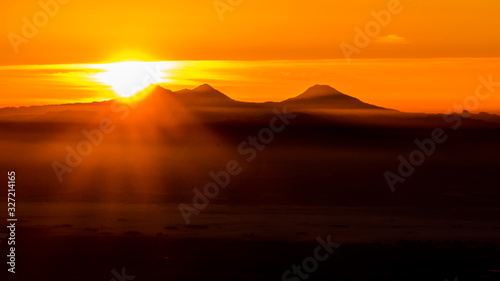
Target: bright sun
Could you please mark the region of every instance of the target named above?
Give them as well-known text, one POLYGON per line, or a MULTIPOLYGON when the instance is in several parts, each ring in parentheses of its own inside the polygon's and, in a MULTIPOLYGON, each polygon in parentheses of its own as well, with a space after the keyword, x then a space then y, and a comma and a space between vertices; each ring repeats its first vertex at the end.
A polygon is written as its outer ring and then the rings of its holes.
POLYGON ((116 63, 112 63, 99 65, 99 68, 104 71, 95 74, 94 78, 102 83, 111 87, 119 97, 130 97, 136 94, 142 90, 153 84, 170 82, 170 80, 166 78, 166 71, 174 67, 173 63, 169 62, 120 62, 116 63))

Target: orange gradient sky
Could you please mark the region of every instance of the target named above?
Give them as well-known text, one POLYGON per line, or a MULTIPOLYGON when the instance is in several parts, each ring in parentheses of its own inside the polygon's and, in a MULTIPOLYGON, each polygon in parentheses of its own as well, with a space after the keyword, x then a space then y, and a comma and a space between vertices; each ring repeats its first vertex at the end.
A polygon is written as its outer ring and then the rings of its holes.
MULTIPOLYGON (((462 101, 467 94, 473 92, 478 76, 492 74, 500 77, 497 66, 500 55, 500 38, 497 34, 500 27, 500 2, 495 0, 435 1, 410 0, 400 1, 401 13, 393 14, 390 23, 384 27, 359 54, 353 55, 353 63, 347 64, 339 45, 343 42, 354 44, 355 27, 364 28, 373 18, 371 12, 386 9, 391 0, 287 1, 242 0, 240 4, 225 13, 223 22, 215 9, 212 0, 156 1, 151 0, 135 1, 60 0, 62 4, 48 0, 41 0, 42 3, 57 3, 57 9, 48 17, 45 25, 37 27, 32 37, 13 48, 11 41, 13 34, 23 36, 26 22, 43 21, 39 14, 43 9, 37 0, 0 2, 0 33, 4 35, 0 43, 0 87, 0 106, 13 106, 62 102, 97 100, 114 97, 108 85, 99 85, 86 67, 74 67, 81 76, 63 66, 62 76, 52 81, 56 72, 35 77, 25 72, 29 65, 87 64, 106 63, 128 60, 163 61, 209 60, 227 60, 226 64, 202 63, 197 65, 182 63, 164 72, 167 85, 174 89, 208 82, 236 99, 252 101, 281 100, 300 93, 313 84, 329 84, 348 94, 378 105, 404 110, 434 112, 448 108, 450 103, 462 101), (270 60, 281 60, 274 67, 270 60), (25 66, 16 70, 11 67, 17 65, 25 66)), ((498 99, 492 98, 483 107, 491 111, 500 112, 498 99)), ((105 67, 96 67, 95 72, 102 72, 105 67)))

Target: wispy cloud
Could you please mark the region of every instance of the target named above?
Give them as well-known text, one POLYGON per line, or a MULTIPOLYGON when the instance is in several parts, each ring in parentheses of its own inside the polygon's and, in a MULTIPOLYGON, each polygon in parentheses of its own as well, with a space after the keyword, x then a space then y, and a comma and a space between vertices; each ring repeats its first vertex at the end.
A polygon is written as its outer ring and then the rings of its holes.
POLYGON ((410 42, 405 38, 396 34, 391 34, 384 36, 380 36, 375 39, 374 42, 378 43, 395 44, 407 44, 410 42))

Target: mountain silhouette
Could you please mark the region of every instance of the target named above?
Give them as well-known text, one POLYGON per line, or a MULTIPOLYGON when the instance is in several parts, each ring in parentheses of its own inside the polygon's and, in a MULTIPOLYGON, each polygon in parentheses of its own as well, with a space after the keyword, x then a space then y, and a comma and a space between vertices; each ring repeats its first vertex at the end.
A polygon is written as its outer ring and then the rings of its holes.
POLYGON ((159 96, 172 99, 186 107, 254 107, 259 107, 266 108, 270 106, 283 105, 289 105, 293 108, 320 109, 386 109, 378 106, 365 103, 356 98, 346 95, 327 85, 316 85, 308 89, 303 93, 293 98, 280 102, 253 103, 237 101, 232 99, 218 90, 207 84, 204 84, 194 89, 185 89, 173 92, 158 85, 155 85, 148 95, 151 95, 148 99, 152 100, 160 98, 159 96))
MULTIPOLYGON (((312 117, 309 123, 325 122, 331 124, 344 124, 348 126, 358 126, 363 125, 388 127, 436 127, 447 126, 441 114, 407 113, 372 105, 345 94, 328 85, 314 85, 298 96, 279 102, 271 102, 255 103, 238 101, 231 98, 208 84, 204 84, 193 89, 185 89, 177 91, 172 91, 159 85, 151 85, 137 95, 142 96, 135 105, 142 110, 140 114, 152 115, 163 119, 176 120, 181 123, 191 121, 204 122, 208 123, 223 120, 235 119, 242 120, 254 120, 265 117, 274 108, 282 108, 286 106, 288 111, 311 116, 300 119, 305 121, 312 117)), ((94 113, 111 111, 114 100, 100 102, 80 103, 12 108, 0 108, 0 120, 7 121, 15 121, 44 120, 49 121, 65 119, 75 122, 86 122, 89 116, 97 117, 94 113)), ((500 116, 483 112, 479 114, 473 114, 463 118, 463 127, 480 128, 496 128, 500 122, 500 116)))
POLYGON ((336 95, 341 95, 343 94, 331 86, 325 85, 316 85, 307 89, 305 92, 298 96, 293 99, 311 99, 329 96, 336 95))
POLYGON ((191 105, 214 106, 228 106, 237 104, 238 102, 230 98, 221 92, 215 89, 211 86, 207 84, 204 84, 192 90, 188 89, 185 89, 178 91, 173 92, 173 94, 177 100, 181 103, 185 105, 191 105))
POLYGON ((281 103, 288 105, 332 109, 386 109, 378 106, 365 103, 356 98, 346 95, 327 85, 316 85, 311 87, 299 96, 285 100, 281 103))

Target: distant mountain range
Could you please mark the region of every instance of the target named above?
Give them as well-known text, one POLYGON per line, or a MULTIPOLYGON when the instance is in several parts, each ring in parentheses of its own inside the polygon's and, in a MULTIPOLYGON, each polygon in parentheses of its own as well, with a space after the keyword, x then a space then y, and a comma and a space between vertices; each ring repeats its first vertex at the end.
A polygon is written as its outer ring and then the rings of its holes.
POLYGON ((192 90, 186 89, 174 92, 157 85, 150 89, 151 93, 149 99, 173 99, 186 106, 213 106, 217 107, 244 106, 250 106, 254 107, 258 105, 268 106, 274 104, 280 104, 295 107, 314 109, 322 108, 323 109, 384 109, 384 108, 365 103, 353 97, 346 95, 327 85, 316 85, 307 89, 304 93, 281 102, 253 103, 236 101, 207 84, 204 84, 192 90))
MULTIPOLYGON (((205 119, 200 118, 196 120, 204 120, 208 122, 223 120, 229 118, 245 118, 252 116, 268 114, 271 107, 287 107, 289 112, 303 113, 307 115, 312 114, 316 116, 311 122, 317 121, 328 122, 341 123, 356 125, 362 124, 377 125, 387 125, 401 127, 408 125, 421 127, 422 123, 426 126, 442 126, 442 114, 406 113, 369 104, 341 92, 328 85, 314 85, 301 94, 280 102, 273 102, 257 103, 236 101, 206 83, 193 89, 187 89, 176 91, 169 90, 159 85, 152 85, 141 93, 145 98, 138 102, 138 106, 152 110, 173 112, 171 118, 176 118, 179 112, 179 107, 186 111, 202 114, 205 119), (210 110, 210 117, 205 113, 210 110)), ((55 117, 64 119, 65 116, 74 115, 79 112, 82 119, 90 112, 103 112, 103 106, 108 107, 115 101, 39 106, 23 107, 18 108, 10 107, 0 109, 0 120, 29 120, 45 115, 49 119, 55 117)), ((500 125, 500 116, 483 112, 478 114, 472 114, 463 119, 473 127, 492 127, 488 124, 500 125)))
POLYGON ((230 98, 226 95, 207 84, 204 84, 192 90, 189 89, 185 89, 178 91, 173 92, 158 85, 155 85, 151 88, 145 91, 151 91, 151 93, 147 93, 149 99, 173 99, 185 106, 211 106, 215 107, 226 106, 233 106, 241 103, 230 98))

